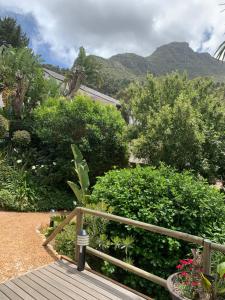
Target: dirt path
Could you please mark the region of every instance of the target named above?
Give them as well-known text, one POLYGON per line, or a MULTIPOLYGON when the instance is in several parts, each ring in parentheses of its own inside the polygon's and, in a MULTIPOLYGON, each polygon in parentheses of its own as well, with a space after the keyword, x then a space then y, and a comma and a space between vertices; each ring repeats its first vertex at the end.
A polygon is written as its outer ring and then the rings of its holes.
POLYGON ((42 224, 47 224, 49 221, 49 214, 43 213, 27 213, 5 212, 0 212, 0 283, 15 276, 17 276, 30 270, 54 261, 54 258, 52 254, 47 252, 47 250, 41 246, 42 242, 42 239, 35 230, 42 224))

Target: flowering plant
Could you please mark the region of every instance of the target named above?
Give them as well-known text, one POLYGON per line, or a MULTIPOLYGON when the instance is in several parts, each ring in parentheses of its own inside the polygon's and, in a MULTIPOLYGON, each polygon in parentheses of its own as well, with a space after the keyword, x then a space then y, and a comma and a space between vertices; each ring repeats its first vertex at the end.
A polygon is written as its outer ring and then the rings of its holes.
POLYGON ((178 290, 179 294, 183 297, 194 300, 196 299, 213 300, 225 299, 221 296, 225 294, 225 262, 218 265, 217 268, 216 274, 212 275, 207 275, 203 273, 202 266, 202 258, 198 251, 192 250, 194 257, 193 259, 188 259, 180 260, 178 265, 176 267, 179 272, 176 278, 175 284, 176 290, 178 290))

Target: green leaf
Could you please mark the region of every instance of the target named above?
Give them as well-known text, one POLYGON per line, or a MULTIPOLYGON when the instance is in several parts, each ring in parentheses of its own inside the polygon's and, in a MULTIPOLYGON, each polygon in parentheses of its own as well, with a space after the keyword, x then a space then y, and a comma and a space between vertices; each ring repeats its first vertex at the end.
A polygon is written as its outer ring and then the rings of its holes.
POLYGON ((217 291, 217 293, 221 295, 225 293, 225 288, 223 287, 224 288, 219 288, 217 291))
POLYGON ((77 145, 73 144, 72 143, 71 148, 73 153, 74 159, 75 160, 77 164, 82 162, 83 160, 83 158, 82 154, 77 145))
POLYGON ((217 266, 217 272, 220 276, 221 279, 224 275, 225 273, 225 262, 221 263, 217 266))
POLYGON ((205 290, 208 291, 210 290, 212 285, 210 281, 201 273, 202 283, 205 290))
POLYGON ((81 190, 78 185, 73 182, 69 181, 67 181, 68 184, 73 191, 79 203, 82 203, 83 199, 83 194, 81 190))

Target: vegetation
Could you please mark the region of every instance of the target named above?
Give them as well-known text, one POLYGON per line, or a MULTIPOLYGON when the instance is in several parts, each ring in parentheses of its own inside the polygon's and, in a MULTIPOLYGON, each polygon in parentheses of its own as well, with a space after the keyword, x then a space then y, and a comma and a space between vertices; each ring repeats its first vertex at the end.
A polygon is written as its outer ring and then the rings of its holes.
POLYGON ((0 138, 4 138, 5 134, 7 133, 8 129, 9 126, 8 121, 4 116, 0 115, 0 138))
POLYGON ((163 46, 156 49, 151 55, 144 57, 131 53, 117 54, 108 59, 96 56, 89 56, 100 65, 99 73, 103 79, 99 88, 102 92, 116 97, 129 83, 136 81, 144 82, 148 73, 158 76, 165 75, 174 71, 178 71, 181 73, 186 72, 191 79, 200 76, 211 76, 215 81, 224 82, 225 66, 207 53, 199 53, 195 52, 189 47, 188 43, 180 43, 174 42, 163 46))
POLYGON ((189 299, 195 300, 196 299, 204 300, 206 299, 211 300, 215 300, 224 299, 225 287, 225 276, 224 278, 225 270, 225 262, 218 264, 216 270, 215 274, 211 275, 210 276, 202 273, 202 255, 197 252, 193 259, 181 259, 179 264, 176 266, 179 272, 176 276, 174 283, 174 286, 178 294, 189 299))
POLYGON ((73 145, 71 146, 74 158, 74 168, 75 174, 78 178, 79 182, 79 185, 73 182, 69 181, 68 182, 69 185, 73 191, 77 199, 77 203, 76 201, 75 204, 82 205, 88 204, 87 203, 89 196, 89 190, 90 184, 89 177, 88 172, 89 174, 89 169, 87 163, 83 158, 82 154, 79 149, 76 145, 73 145))
MULTIPOLYGON (((50 186, 44 185, 39 183, 35 176, 32 172, 32 170, 28 171, 23 168, 9 166, 3 158, 0 162, 0 209, 6 210, 21 211, 48 211, 53 208, 58 209, 67 209, 69 210, 73 208, 73 198, 70 194, 66 192, 50 186)), ((16 164, 22 164, 22 160, 18 160, 16 164)))
POLYGON ((33 119, 33 128, 35 133, 41 141, 41 149, 47 149, 48 155, 42 159, 42 164, 51 164, 55 174, 49 175, 54 182, 65 182, 65 180, 71 178, 71 160, 72 158, 70 148, 71 143, 78 145, 84 156, 90 168, 91 180, 93 181, 95 176, 102 175, 106 171, 115 166, 121 167, 126 165, 127 161, 127 149, 123 134, 125 127, 125 123, 120 114, 114 107, 101 105, 92 101, 87 97, 83 96, 76 96, 73 101, 67 101, 64 99, 50 99, 34 110, 33 119))
POLYGON ((5 107, 5 112, 9 118, 13 118, 20 119, 25 117, 42 99, 46 92, 45 87, 45 82, 40 64, 39 57, 34 55, 31 49, 27 48, 21 48, 17 49, 9 47, 7 48, 2 48, 2 53, 0 50, 0 83, 2 87, 2 92, 3 100, 5 107))
POLYGON ((29 40, 25 33, 23 33, 20 25, 17 25, 16 20, 10 17, 3 17, 5 18, 0 18, 0 46, 5 45, 10 45, 15 48, 20 48, 27 47, 29 42, 29 40))
POLYGON ((184 75, 180 75, 177 73, 173 73, 164 77, 154 77, 149 75, 145 84, 133 84, 126 90, 127 96, 130 100, 124 103, 125 110, 128 115, 132 117, 133 123, 130 127, 128 133, 130 140, 132 140, 132 151, 137 157, 145 159, 147 163, 158 166, 162 162, 175 167, 179 170, 188 169, 192 169, 206 177, 211 181, 224 176, 224 162, 225 164, 224 147, 225 106, 224 97, 224 87, 215 85, 212 80, 200 78, 190 80, 184 75))
MULTIPOLYGON (((164 227, 205 237, 217 242, 224 242, 224 219, 225 215, 224 194, 207 184, 203 177, 211 182, 219 178, 225 179, 225 141, 224 137, 225 117, 224 85, 205 78, 187 79, 199 75, 215 75, 217 79, 223 80, 224 68, 208 55, 194 53, 186 43, 173 43, 159 48, 150 56, 145 58, 132 54, 115 55, 109 59, 86 55, 85 49, 81 46, 79 54, 67 76, 69 87, 68 98, 62 97, 60 89, 55 80, 45 80, 40 57, 36 56, 27 46, 29 40, 12 18, 0 19, 0 91, 5 106, 0 110, 0 210, 37 211, 56 209, 72 209, 78 204, 164 227), (126 120, 132 119, 133 123, 127 126, 120 112, 112 106, 102 105, 83 95, 75 95, 81 81, 110 95, 119 95, 123 100, 122 114, 126 120), (151 166, 122 169, 128 162, 128 139, 131 152, 151 166), (148 72, 157 75, 165 74, 175 69, 182 71, 187 68, 188 75, 176 73, 160 77, 145 76, 148 72), (73 162, 77 184, 73 182, 73 162), (76 196, 75 203, 71 192, 66 181, 76 196), (137 82, 125 87, 136 79, 137 82), (70 149, 72 143, 73 157, 70 149)), ((182 242, 167 237, 120 225, 90 216, 85 216, 85 225, 91 237, 91 246, 165 278, 172 273, 176 260, 190 253, 190 248, 182 242)), ((162 300, 164 296, 162 290, 137 277, 110 264, 88 257, 89 264, 94 268, 136 289, 157 297, 162 300)), ((70 223, 56 238, 55 246, 58 252, 74 257, 75 223, 70 223)), ((50 68, 65 75, 66 69, 50 68)), ((47 230, 46 235, 51 232, 52 228, 47 230)))
MULTIPOLYGON (((224 195, 214 188, 210 186, 203 180, 199 180, 189 172, 178 173, 174 169, 164 166, 157 169, 150 167, 139 167, 132 169, 128 169, 109 171, 104 177, 100 177, 94 187, 91 197, 91 201, 96 202, 104 200, 107 204, 111 206, 114 214, 156 225, 208 238, 215 241, 224 242, 224 230, 223 221, 225 214, 224 195)), ((179 257, 184 257, 191 251, 186 243, 168 237, 146 232, 140 229, 109 223, 106 233, 108 238, 112 239, 116 236, 124 238, 128 235, 133 237, 135 242, 128 252, 130 258, 134 265, 164 278, 173 273, 173 269, 179 257)), ((112 274, 113 278, 130 285, 134 288, 147 292, 152 296, 156 293, 157 288, 144 280, 138 279, 133 275, 126 273, 116 268, 112 274)), ((118 252, 114 252, 112 248, 107 249, 111 254, 121 258, 118 252)), ((163 300, 162 294, 162 290, 159 289, 158 294, 163 300)))
POLYGON ((88 85, 89 86, 97 89, 100 87, 101 81, 102 80, 100 76, 100 65, 95 60, 91 59, 91 57, 86 55, 86 51, 85 51, 84 47, 80 47, 78 56, 75 60, 72 69, 77 68, 82 68, 84 72, 84 78, 83 83, 87 83, 88 85))
POLYGON ((31 141, 31 137, 29 132, 25 130, 18 130, 13 133, 12 142, 16 145, 21 146, 25 146, 29 145, 31 141))

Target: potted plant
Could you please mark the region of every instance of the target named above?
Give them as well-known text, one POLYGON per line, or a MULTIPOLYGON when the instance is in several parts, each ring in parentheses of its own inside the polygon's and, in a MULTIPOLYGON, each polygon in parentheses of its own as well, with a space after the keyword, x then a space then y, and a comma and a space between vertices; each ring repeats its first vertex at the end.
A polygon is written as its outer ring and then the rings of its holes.
POLYGON ((224 299, 225 293, 225 262, 219 264, 216 271, 214 275, 207 275, 202 272, 202 263, 201 256, 198 252, 194 252, 194 259, 186 259, 180 260, 178 265, 176 267, 179 271, 176 273, 171 275, 167 280, 167 286, 172 299, 175 300, 220 300, 224 299))

